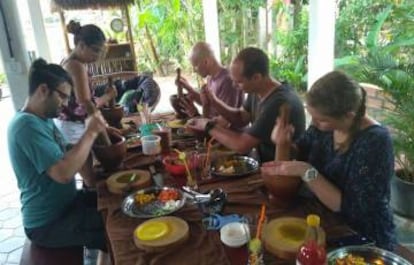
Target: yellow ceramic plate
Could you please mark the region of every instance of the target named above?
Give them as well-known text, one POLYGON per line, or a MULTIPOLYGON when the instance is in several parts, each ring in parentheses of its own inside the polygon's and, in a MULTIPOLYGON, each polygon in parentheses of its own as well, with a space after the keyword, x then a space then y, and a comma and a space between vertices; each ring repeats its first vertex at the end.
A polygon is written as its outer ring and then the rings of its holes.
POLYGON ((162 221, 152 221, 141 224, 136 230, 136 235, 138 239, 145 241, 156 240, 161 238, 168 234, 168 233, 170 229, 167 223, 162 221))
POLYGON ((183 128, 185 126, 186 122, 185 120, 176 119, 176 120, 169 121, 167 122, 167 126, 173 129, 183 128))
POLYGON ((180 218, 172 216, 164 216, 162 217, 156 218, 148 220, 138 226, 134 231, 134 236, 133 236, 135 245, 140 249, 148 250, 149 252, 165 250, 172 246, 175 246, 184 242, 189 238, 189 227, 186 221, 180 218))

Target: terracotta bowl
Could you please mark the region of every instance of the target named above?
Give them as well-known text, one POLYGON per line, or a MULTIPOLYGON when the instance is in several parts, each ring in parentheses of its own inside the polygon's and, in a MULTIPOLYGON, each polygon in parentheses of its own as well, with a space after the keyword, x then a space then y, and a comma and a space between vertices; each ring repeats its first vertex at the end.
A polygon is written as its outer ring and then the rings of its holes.
POLYGON ((101 112, 103 116, 110 126, 118 128, 122 128, 121 121, 124 115, 123 108, 121 105, 117 104, 112 108, 106 107, 101 108, 101 112))
POLYGON ((112 171, 117 169, 125 158, 127 150, 125 138, 113 132, 108 131, 108 133, 112 143, 110 146, 96 145, 93 146, 93 151, 97 160, 101 163, 102 167, 107 171, 112 171))
MULTIPOLYGON (((179 105, 179 98, 177 94, 174 94, 170 96, 170 102, 173 108, 176 113, 177 120, 178 119, 184 119, 188 118, 188 115, 183 111, 179 105)), ((182 95, 185 97, 188 95, 182 95)))
POLYGON ((270 176, 261 174, 264 181, 265 186, 269 193, 271 198, 276 200, 282 204, 287 204, 293 200, 296 196, 299 190, 301 182, 301 178, 293 176, 270 176))

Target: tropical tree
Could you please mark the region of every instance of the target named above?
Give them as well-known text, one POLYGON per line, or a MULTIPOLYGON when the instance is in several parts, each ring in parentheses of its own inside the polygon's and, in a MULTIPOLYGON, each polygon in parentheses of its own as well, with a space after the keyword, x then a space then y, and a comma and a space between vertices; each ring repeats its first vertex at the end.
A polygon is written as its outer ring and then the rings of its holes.
POLYGON ((139 58, 140 68, 152 70, 156 68, 160 75, 164 75, 169 72, 168 65, 176 66, 183 63, 188 65, 187 60, 183 60, 194 42, 201 39, 203 35, 201 1, 195 0, 137 0, 136 5, 131 11, 132 17, 137 17, 133 25, 134 35, 139 45, 140 54, 144 54, 143 58, 139 58))

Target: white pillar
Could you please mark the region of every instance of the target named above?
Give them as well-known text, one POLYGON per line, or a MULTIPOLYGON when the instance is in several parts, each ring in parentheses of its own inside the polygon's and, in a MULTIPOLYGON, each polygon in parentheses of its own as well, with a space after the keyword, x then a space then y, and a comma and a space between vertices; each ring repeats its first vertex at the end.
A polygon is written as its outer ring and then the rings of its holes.
POLYGON ((221 62, 220 43, 219 35, 218 18, 217 0, 202 0, 205 34, 205 41, 210 44, 214 51, 218 61, 221 62))
POLYGON ((15 0, 1 0, 1 5, 3 9, 7 26, 7 31, 3 23, 4 21, 2 16, 0 13, 0 50, 5 72, 7 77, 7 80, 15 109, 21 109, 28 94, 28 71, 30 63, 24 41, 21 25, 19 19, 19 15, 15 0), (8 31, 10 40, 9 45, 6 32, 8 31))
POLYGON ((28 10, 29 8, 30 17, 32 24, 36 46, 38 54, 38 57, 42 57, 44 59, 48 62, 52 62, 51 58, 47 36, 43 20, 43 16, 39 0, 27 0, 28 10))
POLYGON ((310 15, 309 20, 309 36, 308 45, 309 49, 308 54, 308 90, 316 80, 328 72, 333 70, 334 66, 334 53, 335 31, 335 0, 310 0, 309 5, 309 11, 310 15))
POLYGON ((267 42, 267 20, 266 15, 267 17, 267 12, 266 8, 262 7, 259 7, 258 18, 258 37, 259 47, 262 49, 266 50, 267 42))
POLYGON ((273 21, 272 8, 273 2, 272 0, 268 0, 267 2, 267 6, 266 11, 267 11, 266 20, 266 32, 267 44, 266 48, 269 55, 271 54, 272 56, 276 55, 275 52, 275 50, 273 50, 273 21))

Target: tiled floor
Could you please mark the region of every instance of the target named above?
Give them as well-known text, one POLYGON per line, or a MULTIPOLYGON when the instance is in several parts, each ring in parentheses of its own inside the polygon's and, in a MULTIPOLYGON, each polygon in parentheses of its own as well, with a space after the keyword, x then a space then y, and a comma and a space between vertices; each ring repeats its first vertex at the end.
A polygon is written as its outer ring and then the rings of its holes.
MULTIPOLYGON (((25 238, 21 220, 20 211, 19 193, 17 187, 14 175, 8 158, 7 143, 7 139, 6 134, 8 122, 14 114, 10 96, 0 100, 0 113, 2 113, 0 121, 0 153, 2 154, 0 162, 1 179, 0 192, 0 264, 19 264, 19 262, 25 238)), ((7 95, 7 91, 3 91, 3 94, 7 95)))
MULTIPOLYGON (((0 189, 0 265, 6 265, 19 264, 20 257, 25 239, 25 237, 21 222, 19 196, 15 179, 8 157, 6 133, 8 123, 13 115, 13 109, 10 96, 0 101, 0 111, 1 115, 0 122, 0 152, 1 156, 0 163, 1 180, 0 189)), ((414 252, 414 220, 410 220, 396 215, 395 220, 398 227, 398 235, 400 242, 410 247, 414 252)), ((157 110, 162 111, 170 110, 168 96, 176 91, 173 85, 173 78, 162 78, 158 80, 163 94, 157 110)), ((95 254, 87 255, 93 257, 86 260, 84 264, 93 264, 95 254)), ((3 93, 7 96, 7 90, 3 93)))

